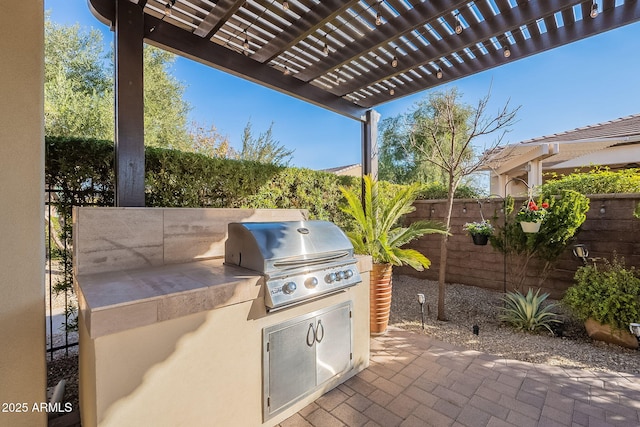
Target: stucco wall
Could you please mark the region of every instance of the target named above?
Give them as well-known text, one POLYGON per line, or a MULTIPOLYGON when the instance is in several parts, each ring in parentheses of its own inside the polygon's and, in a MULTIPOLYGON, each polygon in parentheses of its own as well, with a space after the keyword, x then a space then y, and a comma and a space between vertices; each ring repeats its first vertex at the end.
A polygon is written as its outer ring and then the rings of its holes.
MULTIPOLYGON (((590 196, 590 210, 575 243, 586 244, 590 257, 602 257, 611 259, 614 250, 619 255, 624 257, 627 265, 640 267, 640 219, 632 218, 633 210, 640 200, 640 193, 630 195, 602 195, 590 196)), ((475 200, 459 200, 454 203, 448 249, 447 266, 447 282, 478 286, 502 291, 504 286, 504 256, 490 246, 476 246, 462 228, 465 222, 481 221, 479 205, 475 200)), ((542 289, 555 298, 561 297, 572 282, 576 269, 583 263, 573 256, 572 245, 561 255, 556 266, 544 282, 542 289)), ((431 269, 419 273, 407 267, 397 270, 402 274, 408 274, 433 280, 438 280, 440 245, 440 235, 428 235, 409 245, 425 254, 432 262, 431 269)), ((445 213, 445 201, 416 201, 416 211, 409 217, 413 219, 430 219, 442 221, 445 213)), ((490 219, 496 214, 497 220, 491 222, 498 225, 503 224, 502 201, 496 200, 482 205, 482 210, 485 218, 490 219)), ((506 290, 513 289, 513 261, 507 258, 506 290)), ((537 286, 536 268, 540 266, 534 262, 529 270, 531 276, 527 278, 525 286, 537 286)))
POLYGON ((317 391, 262 425, 262 329, 318 309, 353 300, 354 336, 354 368, 338 381, 341 382, 368 366, 369 343, 368 314, 368 272, 363 272, 364 283, 332 296, 284 311, 268 315, 260 314, 265 304, 261 298, 223 308, 194 314, 94 339, 88 336, 83 319, 81 317, 81 353, 93 354, 89 357, 81 356, 81 368, 82 418, 84 426, 157 426, 161 425, 222 426, 273 426, 298 411, 338 383, 333 380, 326 388, 317 391))
POLYGON ((0 404, 27 403, 27 413, 0 412, 0 426, 30 426, 46 425, 46 414, 32 411, 32 404, 45 401, 46 385, 45 359, 44 284, 43 187, 44 141, 43 116, 43 48, 44 8, 42 0, 11 2, 10 11, 0 14, 0 119, 0 340, 2 346, 0 353, 0 404))

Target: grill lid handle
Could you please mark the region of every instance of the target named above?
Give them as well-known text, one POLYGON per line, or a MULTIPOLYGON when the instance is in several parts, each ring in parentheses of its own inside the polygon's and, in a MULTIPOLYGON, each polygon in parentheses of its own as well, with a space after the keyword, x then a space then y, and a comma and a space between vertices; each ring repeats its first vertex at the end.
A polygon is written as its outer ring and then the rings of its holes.
POLYGON ((325 263, 325 262, 342 258, 350 257, 349 251, 342 251, 327 255, 323 255, 315 257, 303 258, 299 258, 277 261, 273 263, 274 267, 295 267, 302 266, 325 263))

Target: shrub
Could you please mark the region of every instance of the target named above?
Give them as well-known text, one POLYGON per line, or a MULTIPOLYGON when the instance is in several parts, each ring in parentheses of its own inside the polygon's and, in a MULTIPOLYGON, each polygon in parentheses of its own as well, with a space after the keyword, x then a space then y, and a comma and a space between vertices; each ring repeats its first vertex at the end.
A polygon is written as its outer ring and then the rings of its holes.
MULTIPOLYGON (((145 204, 151 207, 214 207, 289 208, 308 209, 311 218, 332 220, 342 225, 346 217, 337 206, 341 203, 340 185, 349 187, 360 184, 356 178, 339 176, 329 173, 306 169, 288 168, 254 162, 209 157, 199 154, 168 149, 147 147, 145 151, 145 204)), ((87 139, 46 137, 46 183, 55 188, 60 196, 59 209, 70 215, 70 206, 98 205, 114 206, 114 147, 112 142, 87 139)))
MULTIPOLYGON (((424 185, 417 197, 418 200, 447 199, 448 195, 448 188, 443 184, 436 182, 434 183, 429 183, 424 185)), ((476 189, 471 186, 465 185, 459 185, 454 196, 455 198, 476 199, 481 195, 476 189)))
POLYGON ((566 248, 568 244, 572 242, 580 227, 586 219, 586 213, 589 208, 589 198, 575 191, 565 189, 559 197, 551 196, 547 187, 542 186, 542 195, 538 204, 542 205, 544 200, 548 200, 548 206, 538 233, 524 233, 515 218, 513 207, 513 199, 509 197, 505 200, 505 214, 510 217, 505 226, 499 227, 490 239, 492 245, 496 250, 509 255, 515 255, 513 259, 516 271, 514 275, 518 289, 525 280, 527 267, 534 257, 544 262, 542 270, 538 274, 540 286, 554 263, 566 248))
POLYGON ((580 320, 592 318, 602 324, 607 324, 616 329, 626 330, 630 323, 640 322, 640 279, 634 267, 626 268, 623 260, 615 256, 612 262, 605 261, 600 265, 591 265, 580 267, 574 276, 575 284, 568 289, 562 301, 563 304, 567 305, 580 320))
POLYGON ((177 150, 147 147, 145 151, 145 166, 146 202, 147 206, 169 207, 239 207, 247 197, 258 192, 259 188, 284 168, 268 164, 210 157, 200 154, 184 152, 177 150))
POLYGON ((308 209, 309 218, 331 220, 341 227, 348 228, 349 217, 341 211, 339 206, 344 200, 341 196, 339 188, 343 186, 350 188, 360 188, 357 178, 343 176, 297 168, 283 168, 276 173, 266 182, 256 189, 254 193, 245 197, 240 206, 250 208, 285 208, 308 209))
POLYGON ((534 294, 530 288, 526 296, 518 291, 507 293, 503 299, 505 303, 499 318, 519 330, 534 331, 545 328, 553 334, 552 324, 561 322, 557 319, 557 315, 551 311, 556 307, 556 304, 549 304, 543 305, 544 301, 548 298, 549 294, 539 295, 540 289, 534 294))
POLYGON ((640 193, 640 169, 627 169, 614 172, 606 168, 600 168, 598 167, 586 173, 575 173, 565 176, 561 176, 554 174, 550 174, 546 175, 547 181, 544 185, 550 193, 557 194, 564 190, 573 190, 585 194, 631 193, 640 193))

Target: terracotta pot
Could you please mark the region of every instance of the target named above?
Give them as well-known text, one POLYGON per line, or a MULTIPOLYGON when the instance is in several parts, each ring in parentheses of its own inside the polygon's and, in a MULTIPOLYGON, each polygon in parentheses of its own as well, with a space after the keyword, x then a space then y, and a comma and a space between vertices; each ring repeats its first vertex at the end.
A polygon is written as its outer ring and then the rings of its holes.
POLYGON ((638 341, 636 337, 625 330, 614 330, 608 325, 604 325, 590 318, 585 321, 585 327, 590 338, 618 345, 624 347, 634 349, 638 348, 638 341))
POLYGON ((481 234, 471 234, 472 239, 474 244, 477 245, 487 245, 489 237, 489 236, 481 234))
POLYGON ((521 221, 520 224, 523 231, 523 232, 528 233, 538 233, 540 228, 541 224, 540 222, 529 222, 521 221))
POLYGON ((371 335, 380 335, 385 333, 388 325, 392 293, 392 264, 381 264, 373 263, 372 270, 370 276, 370 331, 371 335))

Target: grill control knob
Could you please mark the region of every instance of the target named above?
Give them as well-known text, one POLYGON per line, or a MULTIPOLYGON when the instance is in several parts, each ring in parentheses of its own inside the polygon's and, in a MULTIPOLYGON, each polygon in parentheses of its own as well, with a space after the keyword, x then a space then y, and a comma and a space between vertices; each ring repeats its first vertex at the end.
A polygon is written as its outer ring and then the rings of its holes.
POLYGON ((337 275, 334 273, 329 273, 325 278, 325 279, 327 283, 331 283, 337 280, 337 275))
POLYGON ((337 274, 337 280, 341 280, 345 278, 345 272, 343 271, 339 271, 337 274))
POLYGON ((353 275, 353 271, 350 269, 349 269, 344 272, 345 276, 347 279, 352 277, 353 275))
POLYGON ((288 282, 283 285, 282 290, 285 294, 291 294, 295 291, 297 287, 295 283, 296 282, 288 282))
POLYGON ((314 288, 318 285, 318 281, 316 277, 309 277, 309 278, 305 280, 305 286, 310 289, 312 289, 314 288))

